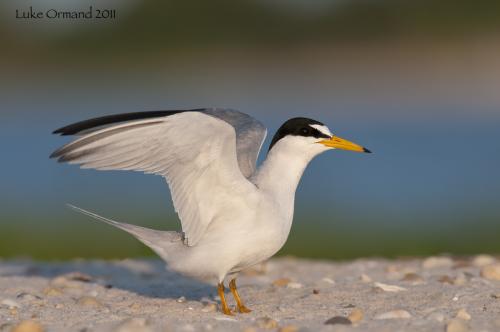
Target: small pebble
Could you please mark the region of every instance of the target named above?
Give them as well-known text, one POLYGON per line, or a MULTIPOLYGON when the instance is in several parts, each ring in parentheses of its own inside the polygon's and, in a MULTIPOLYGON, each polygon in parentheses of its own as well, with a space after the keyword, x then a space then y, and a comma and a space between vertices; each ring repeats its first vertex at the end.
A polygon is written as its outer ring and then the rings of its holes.
POLYGON ((261 317, 256 320, 256 323, 259 328, 266 329, 274 329, 278 327, 278 325, 277 321, 269 317, 261 317))
POLYGON ((80 289, 84 286, 82 286, 82 282, 75 279, 70 279, 65 275, 61 275, 51 280, 50 284, 55 287, 62 288, 80 289))
POLYGON ((447 275, 443 275, 438 278, 438 280, 439 282, 449 284, 454 284, 454 279, 451 277, 447 275))
POLYGON ((22 322, 13 328, 11 332, 43 332, 44 330, 41 325, 34 321, 28 320, 22 322))
POLYGON ((467 279, 466 275, 463 273, 459 273, 455 279, 454 278, 453 284, 459 286, 466 284, 468 280, 467 279))
POLYGON ((37 295, 25 292, 20 292, 16 297, 16 298, 21 299, 23 299, 31 301, 40 300, 43 298, 37 295))
POLYGON ((424 279, 419 275, 415 273, 406 273, 402 279, 400 280, 403 281, 409 282, 413 285, 423 284, 424 283, 424 279))
POLYGON ((471 318, 470 314, 464 309, 462 308, 457 312, 456 317, 457 318, 465 320, 470 320, 471 318))
POLYGON ((453 266, 453 261, 451 258, 447 257, 429 257, 423 261, 422 266, 424 269, 445 268, 449 268, 453 266))
POLYGON ((375 282, 374 285, 384 291, 391 292, 396 292, 405 291, 408 289, 395 285, 391 285, 378 282, 375 282))
POLYGON ((293 325, 286 325, 288 326, 284 326, 279 329, 278 332, 296 332, 300 329, 297 326, 293 325))
POLYGON ((408 311, 404 310, 395 310, 387 312, 378 315, 373 318, 376 319, 381 320, 388 319, 408 319, 412 317, 410 313, 408 311))
POLYGON ((363 312, 361 309, 357 308, 356 308, 352 310, 348 317, 348 318, 352 323, 356 323, 362 320, 363 318, 363 312))
POLYGON ((50 287, 46 287, 43 291, 44 294, 48 296, 60 296, 64 293, 63 292, 62 290, 58 288, 52 287, 48 286, 50 287))
POLYGON ((341 316, 336 316, 327 320, 324 324, 329 325, 334 325, 338 324, 345 325, 350 325, 353 323, 348 318, 341 316))
POLYGON ((137 310, 141 309, 141 305, 137 302, 135 302, 131 304, 130 303, 129 308, 133 310, 137 310))
POLYGON ((494 264, 496 260, 495 259, 493 256, 489 255, 481 254, 483 255, 478 255, 473 259, 472 264, 477 267, 482 267, 488 265, 494 264))
POLYGON ((79 272, 73 272, 63 275, 66 279, 71 280, 83 282, 89 282, 93 281, 93 277, 89 275, 79 272))
POLYGON ((84 306, 91 307, 101 307, 102 305, 96 298, 89 296, 84 296, 77 300, 77 304, 84 306))
POLYGON ((313 294, 318 295, 320 292, 318 289, 313 289, 313 294))
POLYGON ((368 275, 364 274, 363 273, 360 277, 360 280, 365 283, 373 282, 372 281, 372 280, 368 275))
POLYGON ((9 309, 20 308, 21 306, 20 304, 15 301, 11 299, 6 299, 2 300, 1 304, 9 308, 9 309))
POLYGON ((186 302, 186 298, 183 296, 179 297, 176 301, 179 303, 183 303, 186 302))
POLYGON ((468 332, 469 330, 468 326, 467 325, 463 320, 459 319, 453 319, 447 324, 446 328, 446 332, 468 332))
POLYGON ((287 288, 295 289, 299 289, 303 287, 303 285, 299 283, 295 282, 290 282, 287 284, 287 288))
POLYGON ((493 264, 491 265, 487 265, 483 267, 482 268, 480 273, 481 277, 482 277, 489 280, 493 280, 500 281, 500 264, 493 264))
POLYGON ((326 277, 321 280, 329 284, 333 284, 331 285, 335 284, 335 281, 333 279, 326 277))
POLYGON ((283 287, 288 285, 291 281, 289 278, 280 278, 273 281, 273 285, 277 287, 283 287))

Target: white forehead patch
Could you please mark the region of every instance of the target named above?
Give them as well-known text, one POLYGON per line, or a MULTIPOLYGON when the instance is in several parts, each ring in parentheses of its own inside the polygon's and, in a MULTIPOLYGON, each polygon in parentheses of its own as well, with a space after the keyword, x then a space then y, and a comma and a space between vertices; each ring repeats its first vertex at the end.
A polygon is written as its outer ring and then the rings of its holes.
POLYGON ((309 126, 316 129, 319 131, 324 134, 329 136, 333 136, 334 135, 330 132, 329 128, 323 125, 315 124, 309 126))

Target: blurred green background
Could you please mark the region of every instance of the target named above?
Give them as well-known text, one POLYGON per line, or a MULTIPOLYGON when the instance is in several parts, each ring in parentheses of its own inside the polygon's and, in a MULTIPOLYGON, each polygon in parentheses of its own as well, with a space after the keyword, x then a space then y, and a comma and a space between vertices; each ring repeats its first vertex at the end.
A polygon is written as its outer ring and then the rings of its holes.
POLYGON ((148 249, 123 232, 92 221, 67 209, 64 203, 71 203, 117 220, 163 229, 179 229, 165 182, 159 177, 123 172, 99 172, 56 163, 47 156, 69 139, 50 135, 52 130, 72 122, 112 113, 204 107, 230 107, 252 114, 270 128, 263 155, 276 128, 289 117, 306 116, 325 122, 333 132, 370 148, 375 153, 367 155, 336 151, 320 155, 307 169, 297 193, 295 220, 290 237, 281 254, 342 259, 364 256, 399 256, 441 253, 468 254, 500 251, 500 1, 388 1, 305 0, 121 1, 4 1, 0 2, 0 148, 2 153, 0 179, 0 257, 26 256, 43 259, 65 259, 77 257, 126 257, 152 254, 148 249), (88 10, 89 4, 95 8, 116 10, 117 19, 39 19, 16 19, 16 10, 88 10))

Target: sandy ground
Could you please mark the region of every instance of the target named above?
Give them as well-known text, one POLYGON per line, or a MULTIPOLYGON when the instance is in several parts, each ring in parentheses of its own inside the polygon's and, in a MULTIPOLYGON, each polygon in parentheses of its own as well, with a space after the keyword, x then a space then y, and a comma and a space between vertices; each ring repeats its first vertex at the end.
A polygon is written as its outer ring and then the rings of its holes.
POLYGON ((247 271, 239 277, 240 293, 253 312, 230 317, 219 313, 215 288, 210 285, 180 276, 166 269, 160 260, 91 261, 83 260, 58 263, 43 263, 20 260, 0 261, 0 331, 251 331, 270 330, 287 332, 300 331, 500 331, 500 262, 494 257, 482 255, 468 258, 431 257, 426 259, 403 259, 398 260, 364 259, 348 262, 313 261, 291 258, 274 259, 254 270, 247 271))

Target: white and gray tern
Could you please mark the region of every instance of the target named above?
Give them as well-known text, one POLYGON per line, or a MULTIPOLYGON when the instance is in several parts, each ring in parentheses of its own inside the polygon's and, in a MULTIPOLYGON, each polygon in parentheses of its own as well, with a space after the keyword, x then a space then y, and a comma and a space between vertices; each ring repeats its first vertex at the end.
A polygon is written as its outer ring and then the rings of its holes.
POLYGON ((78 211, 128 232, 156 252, 172 269, 189 276, 211 280, 218 285, 218 292, 221 299, 221 310, 226 314, 232 314, 224 295, 224 279, 228 276, 232 278, 229 285, 240 313, 251 311, 242 302, 236 288, 235 277, 238 272, 272 257, 286 242, 293 219, 295 191, 306 166, 316 155, 331 149, 342 149, 369 153, 365 148, 336 136, 322 123, 308 118, 294 118, 285 122, 274 136, 266 158, 257 169, 256 161, 267 131, 261 123, 248 115, 234 110, 224 109, 197 109, 195 110, 141 112, 113 115, 83 121, 58 129, 53 133, 78 136, 75 140, 55 151, 50 157, 60 161, 100 170, 131 170, 160 175, 165 178, 170 188, 174 206, 181 220, 182 232, 154 230, 111 220, 73 206, 78 211))

